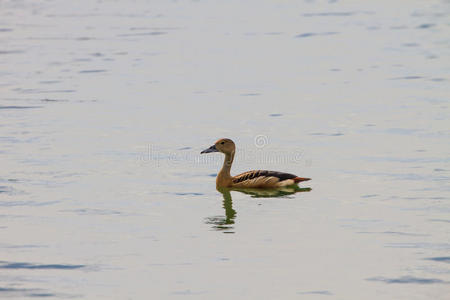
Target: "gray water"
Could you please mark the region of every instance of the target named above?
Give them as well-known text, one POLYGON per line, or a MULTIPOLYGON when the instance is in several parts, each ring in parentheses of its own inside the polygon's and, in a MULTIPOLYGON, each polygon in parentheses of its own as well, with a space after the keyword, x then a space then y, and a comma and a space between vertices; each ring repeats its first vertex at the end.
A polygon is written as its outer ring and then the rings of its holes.
POLYGON ((450 214, 449 15, 449 1, 84 1, 0 1, 0 298, 171 299, 450 299, 450 214), (215 176, 224 158, 219 154, 198 154, 221 137, 233 138, 238 148, 232 174, 254 169, 285 171, 313 179, 300 186, 313 189, 291 194, 221 193, 215 189, 215 176))

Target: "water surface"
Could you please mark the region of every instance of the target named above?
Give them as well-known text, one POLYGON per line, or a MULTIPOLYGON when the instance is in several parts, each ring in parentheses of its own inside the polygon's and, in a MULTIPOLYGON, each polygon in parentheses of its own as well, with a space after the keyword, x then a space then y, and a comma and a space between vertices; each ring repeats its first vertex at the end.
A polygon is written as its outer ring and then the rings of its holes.
POLYGON ((203 299, 445 299, 450 292, 450 154, 449 87, 448 82, 449 4, 445 1, 427 1, 355 3, 340 1, 273 2, 269 1, 1 1, 0 6, 0 258, 0 298, 161 299, 197 298, 203 299), (233 174, 256 168, 289 172, 314 179, 302 185, 313 190, 293 193, 263 194, 253 191, 216 191, 214 179, 222 162, 220 154, 199 155, 219 137, 231 137, 238 145, 233 174))

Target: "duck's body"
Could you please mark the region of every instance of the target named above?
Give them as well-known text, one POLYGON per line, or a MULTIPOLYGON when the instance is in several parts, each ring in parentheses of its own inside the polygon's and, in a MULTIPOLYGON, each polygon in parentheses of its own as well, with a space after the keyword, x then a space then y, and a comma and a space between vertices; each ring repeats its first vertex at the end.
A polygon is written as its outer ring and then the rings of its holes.
POLYGON ((273 171, 261 170, 255 170, 246 172, 235 176, 231 176, 230 172, 234 157, 235 151, 235 145, 233 141, 229 139, 220 139, 211 147, 201 152, 201 153, 220 152, 225 154, 225 158, 223 166, 216 178, 216 186, 219 187, 246 188, 275 188, 297 184, 298 182, 310 180, 309 178, 302 178, 292 174, 273 171))
POLYGON ((256 188, 277 187, 281 187, 286 186, 293 185, 299 182, 309 180, 309 178, 301 178, 296 176, 292 174, 273 171, 261 170, 252 170, 232 177, 232 187, 243 188, 256 188))

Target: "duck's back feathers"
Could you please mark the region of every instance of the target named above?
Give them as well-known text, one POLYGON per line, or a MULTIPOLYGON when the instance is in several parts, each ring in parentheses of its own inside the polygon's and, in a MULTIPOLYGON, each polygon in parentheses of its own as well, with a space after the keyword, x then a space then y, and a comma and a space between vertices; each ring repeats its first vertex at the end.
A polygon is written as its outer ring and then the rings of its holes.
POLYGON ((292 174, 274 171, 262 170, 253 170, 237 175, 232 178, 232 187, 250 187, 255 188, 274 187, 278 187, 292 185, 298 182, 303 181, 310 180, 307 178, 301 178, 296 176, 292 174))

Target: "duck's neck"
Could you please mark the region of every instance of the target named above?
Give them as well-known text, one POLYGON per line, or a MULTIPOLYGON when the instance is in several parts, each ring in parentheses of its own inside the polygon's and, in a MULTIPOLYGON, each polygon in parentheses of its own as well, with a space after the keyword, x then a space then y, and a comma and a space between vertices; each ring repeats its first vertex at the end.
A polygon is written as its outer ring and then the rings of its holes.
POLYGON ((218 174, 217 177, 216 181, 216 185, 219 187, 227 187, 231 185, 231 177, 230 172, 234 157, 234 152, 230 153, 226 153, 225 156, 224 162, 222 168, 218 174))

